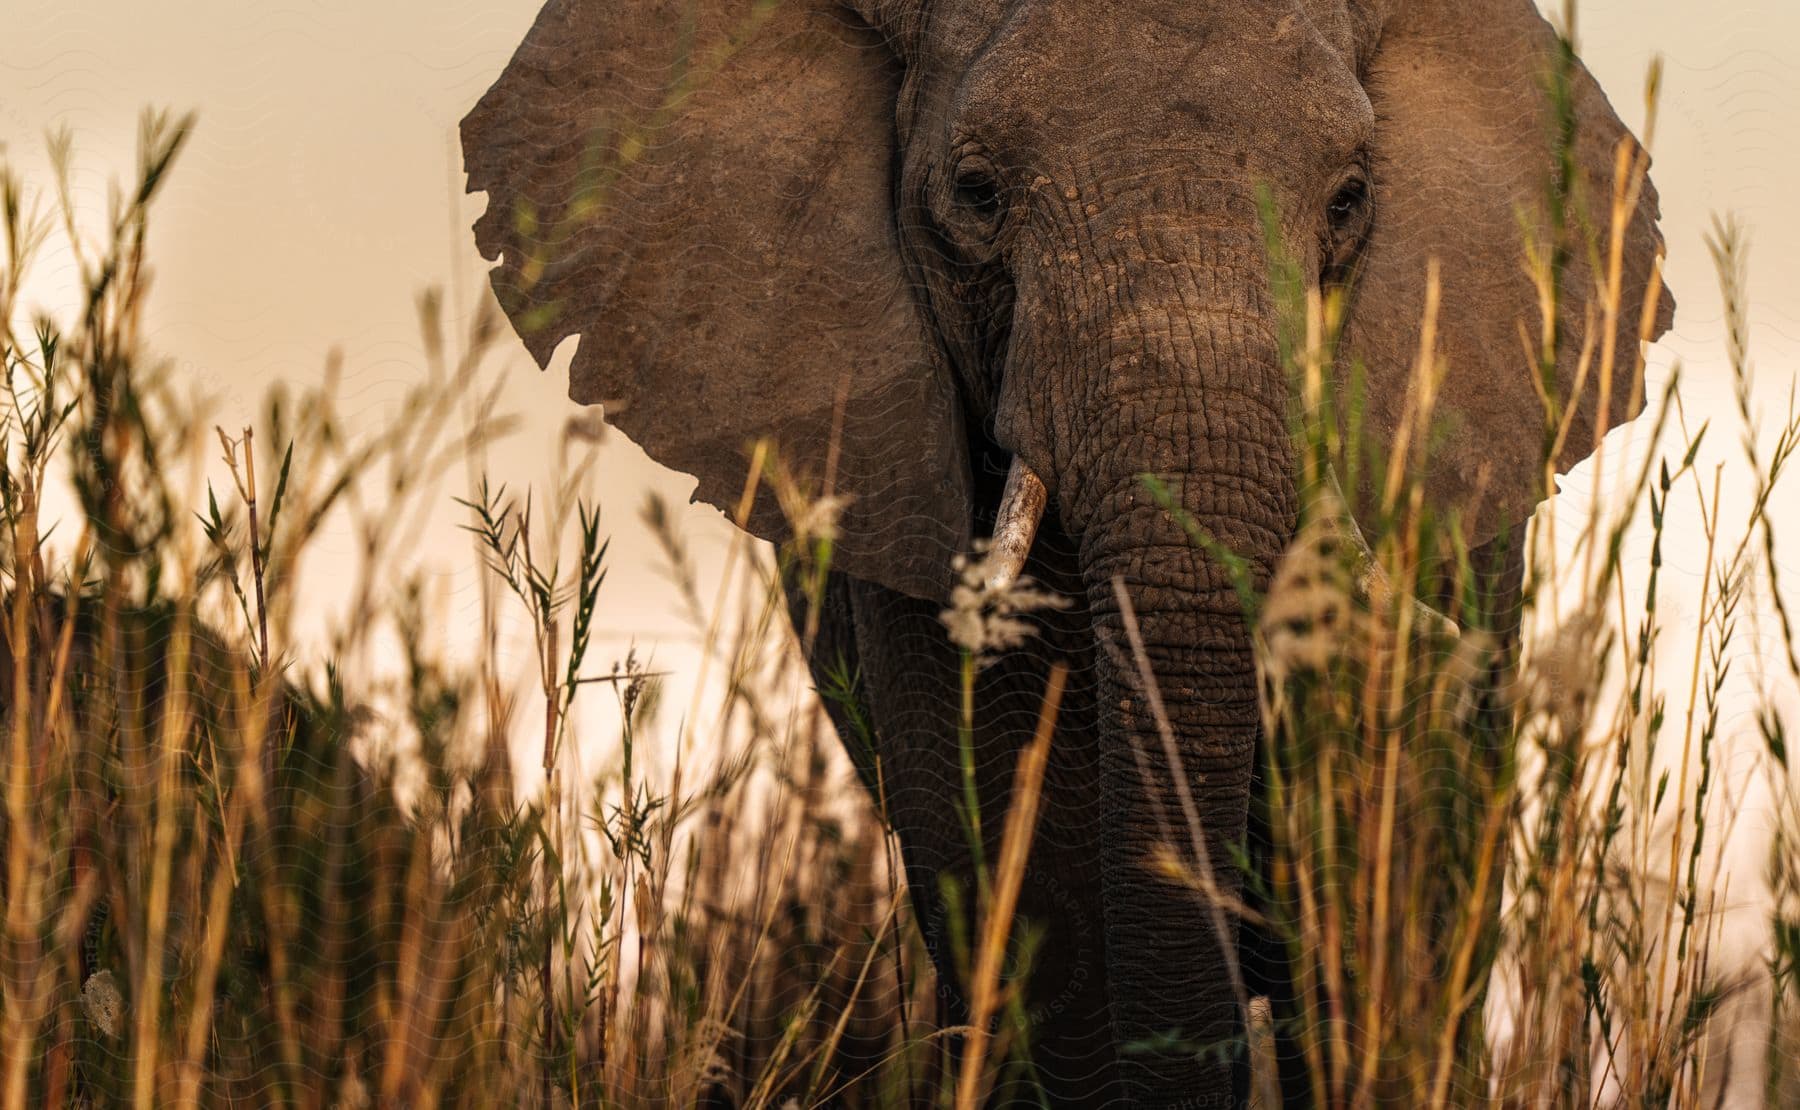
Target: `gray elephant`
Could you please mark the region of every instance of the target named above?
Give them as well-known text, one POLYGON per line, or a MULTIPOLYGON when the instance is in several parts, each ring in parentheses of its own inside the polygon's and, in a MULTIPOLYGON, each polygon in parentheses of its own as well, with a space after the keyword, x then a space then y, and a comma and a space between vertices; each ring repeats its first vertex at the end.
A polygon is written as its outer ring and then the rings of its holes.
MULTIPOLYGON (((1118 652, 1129 598, 1214 861, 1245 836, 1259 728, 1252 643, 1230 578, 1143 489, 1142 474, 1164 476, 1195 523, 1245 558, 1261 585, 1295 529, 1297 499, 1289 404, 1259 196, 1309 282, 1350 286, 1343 353, 1367 366, 1366 429, 1390 443, 1403 419, 1431 259, 1441 264, 1439 347, 1450 366, 1436 405, 1451 429, 1424 482, 1437 504, 1464 506, 1473 544, 1525 519, 1541 492, 1542 409, 1521 353, 1520 326, 1539 319, 1519 233, 1554 172, 1582 178, 1583 218, 1604 230, 1617 150, 1629 133, 1577 62, 1572 102, 1550 104, 1543 79, 1561 43, 1527 0, 550 0, 499 80, 461 124, 470 188, 490 198, 475 233, 501 304, 539 364, 576 334, 569 390, 665 464, 697 476, 698 498, 731 511, 745 489, 745 444, 773 434, 788 461, 847 495, 812 662, 858 673, 915 904, 956 1018, 963 1003, 948 950, 939 880, 971 868, 959 807, 960 661, 938 618, 953 584, 952 557, 991 531, 1008 538, 1014 565, 1075 602, 1044 617, 1041 636, 982 671, 977 692, 976 773, 984 812, 999 813, 1054 660, 1072 664, 1019 912, 1046 929, 1030 991, 1036 1069, 1054 1105, 1234 1105, 1244 1098, 1243 1065, 1150 1043, 1226 1041, 1242 1030, 1214 913, 1143 866, 1179 796, 1142 690, 1118 652), (1558 125, 1574 129, 1573 160, 1551 157, 1558 125)), ((1618 350, 1633 353, 1661 247, 1653 188, 1627 213, 1618 350)), ((1586 252, 1570 253, 1560 327, 1581 337, 1595 273, 1586 252)), ((1623 388, 1602 415, 1589 389, 1580 428, 1631 416, 1623 388)), ((786 524, 764 494, 749 527, 779 541, 786 524)), ((1565 394, 1576 380, 1580 341, 1566 341, 1556 374, 1565 394)), ((1673 303, 1661 295, 1653 331, 1665 331, 1673 303)))

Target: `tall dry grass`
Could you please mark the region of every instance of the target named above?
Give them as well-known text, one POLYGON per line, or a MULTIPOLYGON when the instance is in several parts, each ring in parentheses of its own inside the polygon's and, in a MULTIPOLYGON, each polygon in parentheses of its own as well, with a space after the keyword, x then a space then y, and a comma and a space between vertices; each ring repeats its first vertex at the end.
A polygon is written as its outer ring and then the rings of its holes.
MULTIPOLYGON (((1751 396, 1741 230, 1722 222, 1709 242, 1719 271, 1743 440, 1737 479, 1755 485, 1745 520, 1720 519, 1722 469, 1696 466, 1708 428, 1686 429, 1676 376, 1637 423, 1632 453, 1575 419, 1582 395, 1646 397, 1644 355, 1558 331, 1558 309, 1568 299, 1584 308, 1590 333, 1611 337, 1627 299, 1621 257, 1624 232, 1646 178, 1649 158, 1622 145, 1611 182, 1553 182, 1545 230, 1525 244, 1544 314, 1526 341, 1521 373, 1552 366, 1565 346, 1580 354, 1574 392, 1560 397, 1542 388, 1546 491, 1563 444, 1593 438, 1593 485, 1621 493, 1593 500, 1574 537, 1556 535, 1558 515, 1543 513, 1517 542, 1531 546, 1518 657, 1507 647, 1513 605, 1472 560, 1456 519, 1431 512, 1412 476, 1429 437, 1435 386, 1445 369, 1434 352, 1436 274, 1432 274, 1414 379, 1411 432, 1385 459, 1357 439, 1356 382, 1347 390, 1352 418, 1338 422, 1329 372, 1341 307, 1331 298, 1293 296, 1287 344, 1295 376, 1305 500, 1301 530, 1267 595, 1246 605, 1259 637, 1273 849, 1264 893, 1297 975, 1294 1035, 1317 1097, 1331 1106, 1718 1106, 1792 1103, 1793 951, 1792 832, 1774 846, 1770 897, 1732 904, 1717 842, 1733 833, 1739 797, 1722 797, 1715 758, 1724 743, 1724 694, 1748 593, 1756 589, 1791 645, 1768 506, 1800 435, 1792 405, 1760 450, 1751 396), (1668 505, 1681 482, 1695 487, 1707 540, 1689 668, 1660 674, 1662 550, 1668 505), (1771 962, 1747 974, 1718 947, 1728 910, 1774 936, 1771 962), (1346 516, 1337 478, 1353 488, 1359 467, 1371 468, 1380 504, 1361 521, 1380 538, 1371 552, 1346 516), (1608 225, 1585 229, 1569 214, 1581 186, 1611 197, 1608 225), (1646 530, 1651 538, 1647 588, 1625 589, 1627 539, 1646 530), (1599 260, 1595 289, 1568 289, 1562 262, 1574 250, 1599 260), (1765 1021, 1778 1037, 1742 1036, 1735 1023, 1765 1021)), ((1760 711, 1761 785, 1793 806, 1781 716, 1760 711)), ((1553 103, 1568 103, 1573 49, 1550 79, 1553 103)), ((1645 91, 1652 138, 1660 73, 1653 65, 1645 91)), ((1770 681, 1800 682, 1791 647, 1770 681)), ((1638 323, 1647 339, 1657 307, 1651 297, 1638 323)))
POLYGON ((82 239, 67 189, 36 197, 9 171, 0 175, 0 320, 19 320, 16 296, 37 249, 60 234, 80 263, 86 294, 76 319, 5 333, 4 555, 6 768, 0 1104, 43 1105, 616 1105, 900 1100, 929 1081, 933 980, 905 921, 892 848, 867 802, 846 792, 846 767, 817 703, 800 703, 798 655, 786 638, 775 564, 744 544, 715 609, 704 606, 684 541, 660 503, 643 507, 728 695, 692 763, 649 774, 661 683, 636 660, 590 661, 590 647, 606 620, 600 509, 583 501, 591 432, 575 424, 564 446, 569 480, 540 501, 491 486, 478 471, 483 445, 507 430, 490 364, 498 317, 483 310, 465 336, 448 336, 435 295, 420 300, 425 367, 393 419, 371 435, 349 428, 334 402, 335 368, 319 390, 274 392, 254 425, 228 435, 143 344, 149 213, 193 121, 146 116, 140 165, 97 242, 82 239), (403 556, 433 477, 469 468, 465 510, 484 578, 482 649, 467 663, 445 658, 440 610, 403 556), (327 657, 304 659, 286 645, 305 555, 328 523, 348 522, 359 555, 327 657), (576 697, 616 697, 624 731, 598 770, 579 768, 576 697), (511 689, 500 649, 510 608, 535 645, 537 683, 511 689), (511 745, 533 731, 540 739, 547 790, 527 797, 515 790, 511 745), (63 484, 77 510, 51 523, 43 514, 63 484))
MULTIPOLYGON (((830 674, 815 698, 788 633, 783 581, 800 586, 799 635, 811 639, 838 508, 758 448, 744 495, 771 484, 796 523, 796 541, 772 557, 739 537, 719 583, 704 583, 667 507, 642 507, 705 660, 696 685, 726 691, 716 717, 693 704, 670 725, 660 677, 636 659, 592 659, 607 619, 605 522, 583 427, 564 439, 565 482, 541 497, 512 495, 482 474, 482 446, 503 433, 490 311, 452 338, 434 296, 421 299, 422 381, 388 425, 370 435, 347 427, 327 386, 272 396, 252 426, 226 436, 143 343, 149 212, 192 122, 147 117, 140 164, 95 243, 84 240, 66 187, 38 207, 18 179, 0 173, 0 322, 4 322, 4 802, 0 995, 0 1102, 4 1105, 975 1105, 998 1084, 1029 1090, 1028 1026, 1014 986, 1029 969, 1028 927, 1012 911, 1059 687, 1053 682, 1008 813, 966 815, 1005 828, 1004 848, 960 899, 975 1023, 939 1030, 932 981, 881 816, 882 765, 851 674, 830 674), (400 557, 432 477, 463 468, 472 547, 485 568, 481 649, 466 663, 440 654, 442 618, 400 557), (332 520, 349 520, 360 552, 350 605, 325 658, 289 646, 303 557, 332 520), (14 332, 22 275, 52 233, 77 254, 86 294, 76 318, 14 332), (616 698, 623 727, 597 770, 583 766, 578 703, 616 698), (535 681, 514 689, 499 658, 509 620, 529 630, 535 681), (511 750, 526 735, 545 775, 542 793, 518 790, 511 750), (47 525, 46 490, 66 481, 80 512, 47 525), (846 720, 841 748, 819 702, 846 720)), ((1714 974, 1716 841, 1730 828, 1716 778, 1723 689, 1747 589, 1776 573, 1768 505, 1797 439, 1792 415, 1772 452, 1744 440, 1757 491, 1748 521, 1728 522, 1671 393, 1651 407, 1649 462, 1606 462, 1638 496, 1588 519, 1571 566, 1543 534, 1534 574, 1579 601, 1546 613, 1528 589, 1523 657, 1505 650, 1510 602, 1487 589, 1453 519, 1431 513, 1409 475, 1427 443, 1437 362, 1425 320, 1411 443, 1379 459, 1333 414, 1332 345, 1341 306, 1288 280, 1287 337, 1306 495, 1301 531, 1267 596, 1244 594, 1262 665, 1271 845, 1248 881, 1297 970, 1293 1011, 1275 1010, 1322 1105, 1707 1106, 1722 1085, 1718 1016, 1747 989, 1714 974), (1623 602, 1621 553, 1638 504, 1659 539, 1670 499, 1685 482, 1704 499, 1711 552, 1690 670, 1658 673, 1656 581, 1636 611, 1623 602), (1340 497, 1372 465, 1382 497, 1366 543, 1340 497)), ((1778 1105, 1794 1100, 1794 992, 1800 988, 1800 817, 1791 797, 1768 871, 1770 944, 1767 1088, 1778 1105)), ((1546 312, 1520 372, 1555 357, 1558 298, 1590 293, 1599 322, 1625 301, 1615 243, 1645 167, 1621 155, 1610 226, 1579 246, 1612 260, 1599 290, 1565 292, 1551 243, 1530 244, 1546 312)), ((972 590, 952 624, 965 638, 969 686, 985 654, 1028 627, 1035 596, 994 600, 972 590)), ((1744 421, 1751 420, 1741 233, 1725 224, 1714 238, 1744 421)), ((1609 348, 1583 350, 1582 389, 1644 391, 1642 358, 1609 348)), ((1576 427, 1572 399, 1544 395, 1546 458, 1576 427)), ((1768 761, 1786 771, 1786 724, 1772 711, 1759 718, 1768 761)), ((1170 851, 1164 873, 1205 899, 1216 886, 1170 851)), ((1270 1044, 1268 1007, 1244 1000, 1260 1045, 1270 1044)), ((1264 1047, 1256 1060, 1264 1105, 1278 1076, 1264 1047)))

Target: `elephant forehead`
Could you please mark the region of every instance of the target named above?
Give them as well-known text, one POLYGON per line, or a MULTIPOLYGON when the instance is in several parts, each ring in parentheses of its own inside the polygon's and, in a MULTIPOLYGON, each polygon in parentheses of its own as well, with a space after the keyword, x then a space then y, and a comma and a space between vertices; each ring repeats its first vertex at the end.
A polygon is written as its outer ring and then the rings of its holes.
POLYGON ((1314 0, 1033 0, 1011 10, 964 65, 952 103, 951 132, 976 137, 996 150, 1040 151, 1093 135, 1116 141, 1184 143, 1236 152, 1355 145, 1373 118, 1356 73, 1356 53, 1350 24, 1339 7, 1314 0))

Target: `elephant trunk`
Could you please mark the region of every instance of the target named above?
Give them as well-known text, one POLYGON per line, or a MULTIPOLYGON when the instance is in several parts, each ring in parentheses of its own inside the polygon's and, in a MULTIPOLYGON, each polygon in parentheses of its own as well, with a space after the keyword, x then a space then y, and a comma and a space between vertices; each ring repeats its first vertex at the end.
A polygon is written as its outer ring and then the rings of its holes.
POLYGON ((1232 847, 1244 838, 1259 725, 1255 666, 1248 624, 1230 570, 1194 538, 1200 533, 1247 560, 1254 586, 1264 588, 1296 518, 1286 376, 1280 361, 1261 241, 1246 229, 1233 238, 1216 230, 1186 234, 1167 224, 1155 234, 1108 235, 1133 250, 1100 267, 1101 283, 1043 298, 1040 309, 1098 334, 1049 341, 1101 353, 1100 364, 1075 368, 1074 379, 1091 384, 1074 423, 1051 417, 1039 424, 1063 518, 1080 538, 1080 564, 1095 631, 1103 793, 1104 906, 1114 1031, 1134 1105, 1233 1105, 1233 1040, 1241 1038, 1233 906, 1241 884, 1232 847), (1164 505, 1145 476, 1160 480, 1172 504, 1164 505), (1169 853, 1186 876, 1157 865, 1169 853))
MULTIPOLYGON (((1234 901, 1242 887, 1233 847, 1244 839, 1259 725, 1255 662, 1239 595, 1219 562, 1202 552, 1181 526, 1142 490, 1117 495, 1122 503, 1088 531, 1081 557, 1095 631, 1103 791, 1109 802, 1103 834, 1108 960, 1117 1043, 1124 1045, 1172 1042, 1168 1049, 1126 1055, 1127 1077, 1140 1104, 1155 1105, 1177 1094, 1186 1106, 1195 1095, 1217 1093, 1221 1106, 1232 1087, 1233 1040, 1242 1036, 1234 901), (1180 864, 1174 874, 1158 865, 1165 857, 1180 864)), ((1223 505, 1220 489, 1240 476, 1199 472, 1185 475, 1178 503, 1196 526, 1263 566, 1282 514, 1270 511, 1257 521, 1223 505)))

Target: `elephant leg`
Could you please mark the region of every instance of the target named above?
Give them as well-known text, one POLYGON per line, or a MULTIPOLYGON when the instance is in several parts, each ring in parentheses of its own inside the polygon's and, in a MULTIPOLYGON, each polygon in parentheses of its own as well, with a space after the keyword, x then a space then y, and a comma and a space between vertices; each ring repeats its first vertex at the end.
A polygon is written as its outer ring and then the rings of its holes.
POLYGON ((880 806, 881 801, 875 751, 877 730, 868 710, 866 694, 861 688, 862 663, 856 640, 851 597, 851 579, 835 571, 826 575, 824 587, 815 600, 792 578, 784 579, 783 587, 791 625, 801 642, 816 691, 861 783, 880 806), (808 628, 812 630, 811 643, 804 642, 808 628))
MULTIPOLYGON (((790 620, 802 644, 820 699, 877 814, 902 842, 902 872, 912 913, 937 972, 933 1008, 928 1016, 940 1030, 968 1024, 969 1002, 958 978, 943 879, 968 887, 969 871, 966 845, 956 842, 954 816, 949 810, 933 814, 931 789, 921 790, 919 761, 895 750, 894 724, 878 714, 872 690, 888 689, 881 702, 893 703, 905 696, 893 687, 893 652, 882 644, 885 632, 867 631, 881 682, 871 682, 858 641, 855 595, 867 589, 840 573, 830 573, 818 598, 809 597, 794 581, 784 583, 790 620)), ((928 1104, 943 1082, 945 1069, 936 1066, 913 1096, 928 1104)), ((935 770, 946 798, 953 792, 948 779, 953 769, 944 765, 935 770)), ((951 1041, 948 1074, 954 1076, 960 1038, 951 1041)), ((861 604, 864 611, 880 604, 880 598, 868 598, 861 604)))
MULTIPOLYGON (((982 852, 990 873, 998 859, 1018 758, 1034 733, 1052 658, 1075 661, 1047 767, 1037 830, 1021 884, 1014 936, 1031 935, 1035 944, 1023 1008, 1032 1068, 1007 1068, 992 1103, 1037 1103, 1039 1084, 1052 1105, 1099 1105, 1107 1101, 1116 1066, 1108 1006, 1102 921, 1097 772, 1091 682, 1081 660, 1084 615, 1052 613, 1041 638, 983 669, 977 681, 973 752, 982 852)), ((959 730, 962 699, 961 659, 946 637, 937 605, 833 574, 821 599, 808 660, 820 689, 830 689, 846 675, 860 676, 855 709, 828 695, 825 706, 875 804, 900 841, 913 911, 938 974, 938 1020, 945 1025, 967 1024, 970 1010, 962 971, 972 960, 977 885, 966 811, 959 730)), ((790 587, 787 598, 796 629, 805 629, 811 601, 790 587)))

